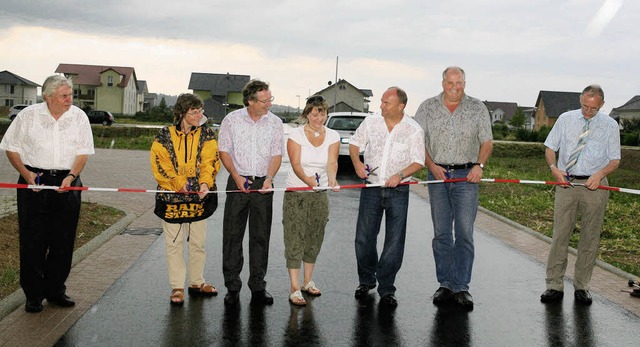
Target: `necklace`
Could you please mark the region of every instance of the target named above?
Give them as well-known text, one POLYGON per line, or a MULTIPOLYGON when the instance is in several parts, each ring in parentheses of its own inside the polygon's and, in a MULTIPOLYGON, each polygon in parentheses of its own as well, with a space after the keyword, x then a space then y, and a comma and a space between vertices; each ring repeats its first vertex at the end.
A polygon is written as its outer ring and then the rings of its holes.
MULTIPOLYGON (((321 135, 320 131, 313 129, 310 125, 306 124, 310 127, 309 128, 313 130, 313 134, 315 138, 316 136, 316 138, 320 136, 321 135)), ((311 132, 310 129, 309 132, 311 132)))

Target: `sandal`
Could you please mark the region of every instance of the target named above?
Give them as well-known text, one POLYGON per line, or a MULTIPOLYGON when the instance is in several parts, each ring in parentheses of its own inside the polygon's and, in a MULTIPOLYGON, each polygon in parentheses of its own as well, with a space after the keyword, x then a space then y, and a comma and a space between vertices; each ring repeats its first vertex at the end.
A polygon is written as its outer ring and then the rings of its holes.
POLYGON ((306 292, 310 295, 313 296, 319 296, 321 295, 321 291, 316 287, 314 282, 312 281, 311 281, 305 285, 302 286, 301 291, 306 292))
POLYGON ((191 295, 215 296, 219 293, 218 292, 216 288, 212 285, 207 283, 203 283, 198 286, 199 285, 191 285, 188 289, 188 293, 191 295))
POLYGON ((173 289, 171 294, 170 299, 171 304, 178 305, 182 305, 184 302, 184 289, 179 288, 181 289, 173 289))
POLYGON ((290 303, 296 306, 306 306, 306 302, 300 290, 296 290, 296 291, 290 294, 289 299, 290 303))

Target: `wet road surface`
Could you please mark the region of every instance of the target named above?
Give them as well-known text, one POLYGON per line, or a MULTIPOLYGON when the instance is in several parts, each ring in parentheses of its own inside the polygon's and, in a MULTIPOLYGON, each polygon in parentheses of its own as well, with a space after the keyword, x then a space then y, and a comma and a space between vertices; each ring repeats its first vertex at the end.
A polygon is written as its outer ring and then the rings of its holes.
MULTIPOLYGON (((438 308, 431 303, 431 296, 438 287, 431 248, 432 225, 427 201, 411 192, 407 239, 404 262, 396 280, 398 307, 392 311, 378 305, 379 298, 374 289, 366 299, 356 300, 353 294, 358 284, 353 241, 358 208, 359 190, 346 190, 338 193, 330 193, 330 217, 322 250, 318 259, 314 279, 323 294, 317 298, 307 296, 307 307, 294 307, 288 303, 289 282, 283 254, 282 217, 282 193, 276 193, 274 199, 274 220, 271 239, 267 289, 275 298, 274 306, 250 306, 250 292, 246 286, 248 267, 247 243, 245 238, 245 263, 240 305, 227 309, 222 301, 226 292, 221 271, 221 231, 225 196, 219 196, 219 208, 208 221, 206 279, 218 287, 220 294, 212 298, 196 298, 187 296, 183 308, 169 305, 169 289, 164 250, 164 239, 160 236, 138 260, 72 328, 58 341, 57 346, 143 346, 212 345, 273 346, 288 345, 351 346, 416 346, 421 345, 448 346, 625 346, 637 344, 640 318, 594 293, 592 307, 574 306, 572 284, 567 281, 565 298, 561 304, 547 305, 539 303, 539 296, 544 290, 544 265, 479 230, 475 232, 476 258, 471 288, 476 308, 468 313, 454 305, 438 308)), ((289 163, 284 163, 276 180, 276 186, 283 186, 289 163)), ((356 182, 354 177, 341 173, 340 183, 356 182)), ((226 171, 219 174, 219 185, 223 186, 227 179, 226 171)), ((380 247, 384 234, 384 222, 379 240, 380 247)))

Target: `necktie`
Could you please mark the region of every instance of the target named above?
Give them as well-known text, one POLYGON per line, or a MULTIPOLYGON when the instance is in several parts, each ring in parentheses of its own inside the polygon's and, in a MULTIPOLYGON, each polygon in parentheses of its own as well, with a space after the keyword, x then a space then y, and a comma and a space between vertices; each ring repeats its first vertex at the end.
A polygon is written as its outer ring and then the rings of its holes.
POLYGON ((582 131, 578 137, 578 141, 576 146, 569 156, 565 171, 566 171, 568 175, 570 171, 575 165, 583 148, 585 147, 587 138, 589 133, 589 129, 590 121, 586 121, 586 123, 583 127, 582 131))

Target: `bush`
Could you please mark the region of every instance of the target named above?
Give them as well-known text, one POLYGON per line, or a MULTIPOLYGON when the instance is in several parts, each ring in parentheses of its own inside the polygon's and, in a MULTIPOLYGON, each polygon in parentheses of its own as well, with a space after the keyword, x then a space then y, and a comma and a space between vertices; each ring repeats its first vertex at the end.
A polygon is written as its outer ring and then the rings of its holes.
POLYGON ((623 145, 632 146, 636 146, 640 145, 640 132, 634 132, 632 133, 625 133, 621 134, 621 144, 623 145))

